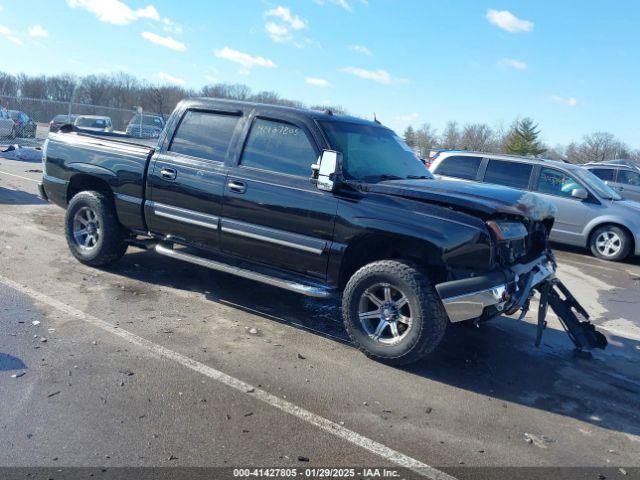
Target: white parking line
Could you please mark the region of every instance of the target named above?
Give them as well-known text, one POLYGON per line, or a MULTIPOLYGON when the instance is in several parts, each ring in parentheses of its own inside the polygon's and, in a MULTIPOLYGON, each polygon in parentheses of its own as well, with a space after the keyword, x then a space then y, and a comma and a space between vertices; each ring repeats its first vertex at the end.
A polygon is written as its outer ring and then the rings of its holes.
POLYGON ((371 439, 346 428, 330 420, 309 411, 290 402, 184 355, 152 342, 144 338, 77 309, 32 289, 0 275, 0 283, 53 308, 124 339, 145 349, 154 355, 172 360, 190 369, 274 407, 383 458, 401 467, 407 468, 424 477, 434 480, 456 480, 455 478, 437 469, 399 452, 371 439))
POLYGON ((8 172, 0 171, 0 174, 4 174, 10 176, 18 178, 32 182, 37 183, 39 183, 39 180, 34 179, 14 174, 8 172))

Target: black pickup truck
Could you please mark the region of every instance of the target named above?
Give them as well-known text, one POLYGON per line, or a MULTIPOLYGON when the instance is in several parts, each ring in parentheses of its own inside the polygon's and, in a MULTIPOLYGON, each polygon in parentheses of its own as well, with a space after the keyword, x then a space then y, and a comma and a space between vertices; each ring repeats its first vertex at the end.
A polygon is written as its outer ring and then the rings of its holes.
POLYGON ((553 223, 554 207, 532 194, 506 188, 434 179, 403 141, 391 130, 375 122, 324 112, 212 99, 193 99, 180 102, 155 145, 115 135, 87 135, 68 125, 51 134, 43 149, 42 196, 66 209, 66 236, 71 252, 81 262, 98 268, 120 259, 130 244, 152 249, 161 254, 317 298, 341 293, 344 324, 355 345, 373 359, 396 365, 413 362, 437 348, 450 322, 481 321, 527 309, 535 290, 542 293, 538 332, 544 328, 547 304, 557 312, 578 349, 606 346, 606 339, 589 323, 587 314, 554 276, 556 265, 546 240, 553 223))

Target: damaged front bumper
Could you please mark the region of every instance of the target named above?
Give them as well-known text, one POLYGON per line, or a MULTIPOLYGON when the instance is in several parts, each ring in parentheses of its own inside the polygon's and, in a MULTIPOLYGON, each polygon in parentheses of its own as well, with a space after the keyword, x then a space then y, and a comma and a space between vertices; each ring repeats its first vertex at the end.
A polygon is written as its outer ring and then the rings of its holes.
POLYGON ((492 272, 486 275, 441 283, 436 288, 451 322, 457 322, 481 318, 489 318, 503 313, 510 316, 522 310, 521 319, 529 309, 530 301, 536 291, 540 293, 540 299, 536 345, 540 344, 541 335, 546 325, 546 316, 549 305, 554 311, 577 349, 606 348, 607 339, 590 324, 588 314, 555 275, 556 263, 552 253, 547 252, 529 263, 517 264, 505 270, 492 272), (584 321, 579 320, 575 313, 584 317, 584 321))

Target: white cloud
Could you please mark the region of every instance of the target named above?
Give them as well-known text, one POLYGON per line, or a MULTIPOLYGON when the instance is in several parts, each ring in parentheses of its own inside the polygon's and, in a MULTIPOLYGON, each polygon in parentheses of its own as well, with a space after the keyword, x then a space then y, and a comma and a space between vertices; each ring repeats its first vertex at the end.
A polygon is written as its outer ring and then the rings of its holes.
POLYGON ((226 45, 223 49, 214 51, 216 57, 230 61, 242 65, 246 70, 256 66, 268 68, 275 68, 276 64, 270 60, 260 56, 253 56, 249 54, 232 49, 226 45))
POLYGON ((267 22, 265 25, 265 30, 271 39, 275 42, 280 43, 284 43, 293 40, 293 36, 289 30, 285 25, 279 24, 272 22, 267 22))
MULTIPOLYGON (((265 30, 269 36, 274 42, 281 43, 289 42, 294 40, 294 32, 307 28, 307 22, 299 16, 293 14, 288 8, 281 6, 276 7, 265 12, 265 17, 269 19, 265 25, 265 30)), ((296 42, 297 47, 302 48, 305 44, 301 42, 296 42)))
MULTIPOLYGON (((353 12, 353 8, 349 0, 314 0, 315 3, 319 5, 325 5, 327 2, 338 6, 349 12, 353 12)), ((363 5, 368 5, 368 0, 359 0, 363 5)))
POLYGON ((17 45, 23 45, 23 43, 21 39, 17 36, 15 34, 12 30, 5 26, 1 25, 0 26, 0 35, 4 36, 8 41, 17 45))
POLYGON ((174 85, 178 85, 182 86, 186 84, 186 81, 182 78, 173 76, 164 72, 159 72, 157 75, 158 79, 162 81, 162 82, 169 83, 174 85))
POLYGON ((411 123, 416 122, 419 118, 419 114, 414 112, 409 114, 403 115, 396 117, 396 120, 403 123, 411 123))
POLYGON ((349 49, 355 52, 365 55, 371 56, 372 54, 371 50, 369 50, 366 46, 360 45, 349 45, 349 49))
POLYGON ((394 77, 386 71, 381 69, 377 70, 368 70, 356 67, 346 67, 340 70, 363 79, 370 80, 385 85, 389 85, 393 83, 407 83, 409 80, 394 77))
POLYGON ((267 11, 265 14, 268 17, 273 17, 278 18, 290 26, 293 30, 301 30, 306 28, 306 21, 296 15, 292 14, 288 8, 281 6, 275 8, 267 11))
POLYGON ((527 32, 531 32, 534 27, 534 23, 528 20, 520 19, 507 10, 499 11, 490 8, 487 12, 486 17, 489 22, 510 33, 527 32))
POLYGON ((508 58, 504 58, 499 62, 501 66, 512 68, 519 70, 526 70, 528 66, 526 62, 514 59, 508 58))
POLYGON ((29 26, 28 32, 29 36, 33 37, 40 38, 48 37, 49 35, 48 31, 47 31, 40 25, 35 25, 30 27, 29 26))
POLYGON ((576 98, 574 97, 563 97, 556 95, 554 95, 550 97, 552 102, 559 104, 565 105, 570 107, 574 107, 576 106, 578 102, 576 98))
POLYGON ((67 0, 67 4, 72 8, 81 8, 86 10, 95 15, 100 21, 117 25, 126 25, 140 19, 149 19, 157 21, 162 21, 157 10, 153 5, 149 5, 143 8, 133 9, 123 2, 119 0, 67 0))
POLYGON ((176 40, 171 37, 164 37, 151 32, 146 31, 141 33, 142 37, 152 43, 171 49, 175 51, 185 51, 187 46, 183 43, 176 40))
POLYGON ((329 81, 325 79, 321 78, 313 77, 305 77, 305 82, 310 85, 320 87, 330 87, 331 85, 329 81))

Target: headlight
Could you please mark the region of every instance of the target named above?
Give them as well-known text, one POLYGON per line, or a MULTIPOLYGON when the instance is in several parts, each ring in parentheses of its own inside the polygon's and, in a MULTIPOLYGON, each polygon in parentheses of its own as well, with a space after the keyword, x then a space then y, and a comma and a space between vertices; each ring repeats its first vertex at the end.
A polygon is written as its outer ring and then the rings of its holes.
POLYGON ((495 235, 498 241, 506 241, 524 238, 529 234, 524 224, 519 222, 507 221, 490 221, 486 224, 495 235))

